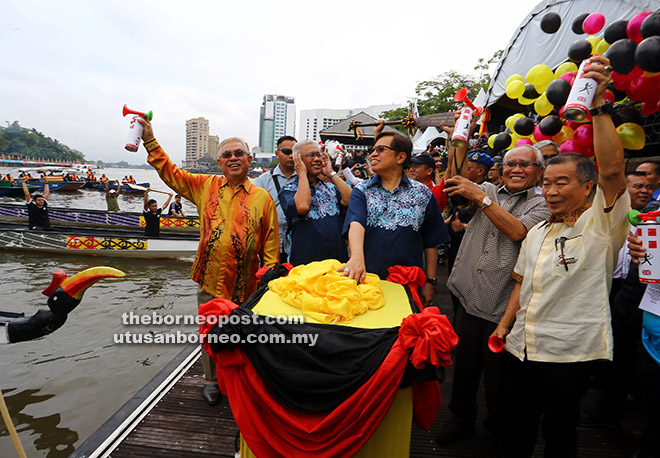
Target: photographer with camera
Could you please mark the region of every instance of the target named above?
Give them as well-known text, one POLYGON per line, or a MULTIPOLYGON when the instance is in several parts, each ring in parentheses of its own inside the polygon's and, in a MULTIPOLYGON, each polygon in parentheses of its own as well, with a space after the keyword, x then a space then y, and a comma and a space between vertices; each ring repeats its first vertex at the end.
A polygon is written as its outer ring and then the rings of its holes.
MULTIPOLYGON (((468 201, 463 210, 473 215, 466 230, 447 284, 448 288, 459 300, 454 325, 459 338, 456 355, 452 397, 449 407, 454 418, 441 426, 435 439, 441 444, 453 442, 472 431, 476 415, 476 396, 482 371, 484 372, 486 399, 488 415, 484 423, 488 438, 496 442, 500 437, 503 420, 502 406, 497 397, 501 391, 500 376, 502 360, 500 355, 490 352, 487 347, 487 342, 503 314, 515 282, 511 276, 522 241, 531 227, 551 216, 542 197, 536 194, 534 186, 543 171, 544 163, 541 152, 530 145, 511 149, 504 157, 502 186, 486 182, 476 184, 465 176, 454 175, 456 171, 449 169, 446 181, 446 191, 451 198, 460 196, 468 201)), ((472 178, 484 177, 493 160, 483 153, 471 153, 472 178)), ((450 146, 450 168, 452 165, 452 150, 450 146)), ((468 171, 460 170, 467 176, 468 171)))

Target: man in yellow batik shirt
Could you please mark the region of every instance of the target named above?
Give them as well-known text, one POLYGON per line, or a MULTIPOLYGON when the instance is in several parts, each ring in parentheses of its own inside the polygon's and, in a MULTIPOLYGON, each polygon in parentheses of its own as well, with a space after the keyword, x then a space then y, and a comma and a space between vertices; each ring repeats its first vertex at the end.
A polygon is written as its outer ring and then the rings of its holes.
MULTIPOLYGON (((250 183, 247 175, 252 160, 248 146, 241 138, 232 137, 220 142, 217 162, 225 176, 206 174, 193 174, 179 168, 172 162, 156 140, 150 122, 139 118, 144 127, 143 141, 149 155, 148 160, 169 187, 196 205, 200 218, 200 242, 190 277, 198 284, 198 306, 216 298, 224 298, 240 304, 256 290, 257 284, 255 274, 262 265, 272 266, 279 261, 279 240, 276 207, 268 192, 250 183)), ((203 351, 202 360, 204 371, 204 397, 210 406, 219 402, 219 392, 214 367, 207 354, 203 351)))

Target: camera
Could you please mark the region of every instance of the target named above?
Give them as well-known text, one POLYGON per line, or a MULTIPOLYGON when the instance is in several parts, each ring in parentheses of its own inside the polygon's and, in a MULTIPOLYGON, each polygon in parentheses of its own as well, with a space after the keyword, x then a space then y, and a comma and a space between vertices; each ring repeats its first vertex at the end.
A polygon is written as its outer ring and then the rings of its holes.
MULTIPOLYGON (((470 201, 466 198, 462 196, 458 195, 452 195, 454 196, 449 195, 448 198, 452 205, 452 206, 457 207, 467 207, 470 205, 470 201)), ((445 190, 447 190, 456 185, 452 183, 446 183, 445 186, 445 190)))

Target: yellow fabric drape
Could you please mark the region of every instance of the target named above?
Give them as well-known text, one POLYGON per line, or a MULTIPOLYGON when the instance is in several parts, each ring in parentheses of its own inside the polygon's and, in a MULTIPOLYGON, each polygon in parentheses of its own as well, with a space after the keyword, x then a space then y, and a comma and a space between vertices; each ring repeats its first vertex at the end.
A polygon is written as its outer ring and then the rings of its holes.
POLYGON ((279 278, 268 283, 270 290, 280 296, 284 302, 301 310, 303 314, 323 323, 350 323, 355 316, 363 314, 369 310, 381 309, 385 302, 378 275, 368 273, 364 282, 358 285, 356 281, 343 276, 336 270, 344 264, 336 260, 325 260, 295 267, 290 272, 288 276, 279 278))

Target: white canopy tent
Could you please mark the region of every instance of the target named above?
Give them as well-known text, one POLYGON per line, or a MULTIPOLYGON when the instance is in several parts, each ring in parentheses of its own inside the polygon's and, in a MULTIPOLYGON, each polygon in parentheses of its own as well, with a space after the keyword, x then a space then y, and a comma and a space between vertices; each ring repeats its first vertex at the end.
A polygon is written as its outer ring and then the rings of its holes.
POLYGON ((425 151, 431 141, 437 138, 448 138, 447 132, 439 132, 436 127, 432 126, 426 129, 423 134, 416 139, 413 143, 413 155, 417 155, 425 151))

